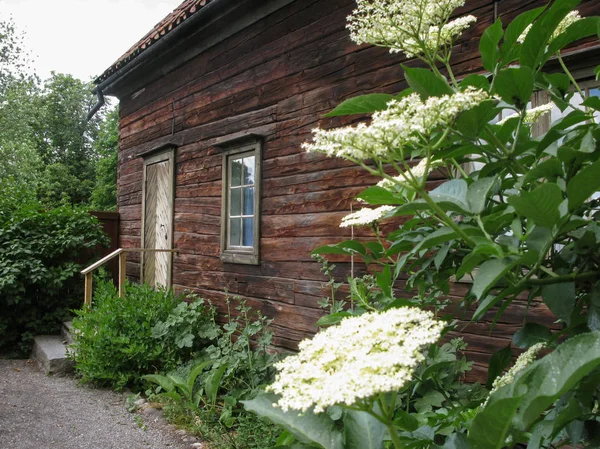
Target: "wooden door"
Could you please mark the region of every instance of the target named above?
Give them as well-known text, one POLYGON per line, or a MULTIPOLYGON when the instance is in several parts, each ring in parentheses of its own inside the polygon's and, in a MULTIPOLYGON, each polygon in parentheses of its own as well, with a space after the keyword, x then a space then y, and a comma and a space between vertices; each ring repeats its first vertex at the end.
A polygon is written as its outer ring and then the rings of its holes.
MULTIPOLYGON (((144 204, 143 247, 147 249, 172 249, 173 221, 173 151, 171 150, 153 156, 145 160, 144 204)), ((171 280, 171 265, 172 253, 147 251, 142 254, 142 281, 152 285, 169 287, 171 280)))

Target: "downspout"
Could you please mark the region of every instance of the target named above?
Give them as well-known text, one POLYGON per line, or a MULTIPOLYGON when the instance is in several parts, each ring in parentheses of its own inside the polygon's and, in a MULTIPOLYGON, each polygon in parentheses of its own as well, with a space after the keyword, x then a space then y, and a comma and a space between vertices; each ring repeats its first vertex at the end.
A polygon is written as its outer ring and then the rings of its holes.
POLYGON ((102 90, 98 86, 91 92, 95 92, 97 95, 98 101, 95 105, 89 112, 87 116, 87 121, 90 121, 93 117, 105 103, 105 99, 102 90))

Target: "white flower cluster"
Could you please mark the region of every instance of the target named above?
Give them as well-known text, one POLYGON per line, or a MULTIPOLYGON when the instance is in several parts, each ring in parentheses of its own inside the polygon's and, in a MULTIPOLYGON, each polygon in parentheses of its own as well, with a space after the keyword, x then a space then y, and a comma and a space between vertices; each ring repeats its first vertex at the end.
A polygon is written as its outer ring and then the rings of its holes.
MULTIPOLYGON (((524 122, 530 124, 537 122, 542 116, 550 112, 555 106, 554 102, 549 102, 549 103, 530 109, 525 112, 524 122)), ((502 125, 508 120, 518 116, 518 114, 513 114, 497 122, 498 125, 502 125)))
POLYGON ((317 333, 312 340, 308 339, 299 343, 300 353, 289 357, 275 365, 279 372, 275 381, 267 390, 281 395, 278 405, 285 411, 292 409, 305 411, 314 406, 315 413, 320 413, 330 406, 337 404, 354 405, 358 400, 368 398, 380 393, 398 390, 411 380, 415 367, 425 358, 421 352, 429 345, 435 343, 440 337, 444 324, 434 319, 432 313, 415 308, 399 308, 380 313, 370 313, 344 319, 340 324, 317 333))
POLYGON ((503 375, 496 378, 493 383, 490 395, 500 388, 513 382, 516 374, 518 373, 535 361, 539 352, 546 347, 546 343, 537 343, 519 356, 512 367, 503 375))
MULTIPOLYGON (((555 30, 551 36, 549 40, 550 42, 561 34, 572 24, 582 19, 578 11, 577 10, 573 10, 565 16, 565 18, 560 22, 555 30)), ((525 40, 528 34, 532 27, 532 24, 529 24, 520 36, 518 37, 517 42, 522 44, 525 40)))
POLYGON ((409 145, 415 145, 427 139, 433 132, 450 126, 458 114, 474 107, 490 97, 485 91, 470 86, 464 91, 438 97, 429 97, 423 102, 418 94, 414 93, 398 100, 389 101, 387 110, 374 113, 371 125, 361 124, 354 127, 346 127, 330 130, 315 129, 313 143, 303 143, 303 148, 310 152, 319 152, 329 155, 349 159, 362 160, 372 158, 385 158, 391 155, 391 151, 409 145))
MULTIPOLYGON (((443 165, 443 162, 439 160, 429 162, 429 167, 427 167, 428 159, 423 157, 418 164, 407 171, 393 178, 398 182, 402 184, 412 183, 413 179, 412 178, 420 179, 427 176, 431 171, 443 165)), ((384 179, 376 184, 378 186, 388 190, 392 190, 396 183, 388 179, 384 179)))
POLYGON ((473 16, 467 16, 448 22, 449 17, 456 8, 464 5, 465 0, 357 0, 357 7, 349 17, 347 26, 351 33, 351 39, 359 44, 368 43, 388 47, 394 52, 403 52, 409 57, 437 51, 439 47, 452 44, 457 37, 477 19, 473 16))
POLYGON ((363 208, 356 212, 354 212, 342 218, 341 222, 340 227, 361 226, 365 225, 369 225, 382 219, 384 215, 393 210, 395 208, 391 206, 382 206, 375 209, 363 208))

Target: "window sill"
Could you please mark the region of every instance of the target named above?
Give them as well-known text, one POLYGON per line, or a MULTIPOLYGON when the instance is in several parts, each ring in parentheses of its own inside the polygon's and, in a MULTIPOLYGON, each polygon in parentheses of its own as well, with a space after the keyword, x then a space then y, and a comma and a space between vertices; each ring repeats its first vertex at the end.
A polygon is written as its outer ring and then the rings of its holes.
POLYGON ((232 251, 228 250, 223 252, 220 257, 222 262, 227 263, 241 264, 252 265, 259 265, 259 260, 258 255, 250 252, 232 251))

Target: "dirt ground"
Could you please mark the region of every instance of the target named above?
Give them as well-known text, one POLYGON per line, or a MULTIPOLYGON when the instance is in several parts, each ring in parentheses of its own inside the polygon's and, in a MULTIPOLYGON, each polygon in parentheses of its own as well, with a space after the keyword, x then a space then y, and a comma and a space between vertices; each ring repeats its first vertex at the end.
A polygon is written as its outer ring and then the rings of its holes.
POLYGON ((167 425, 158 418, 149 418, 127 412, 124 405, 125 395, 108 390, 82 387, 71 377, 47 376, 40 372, 34 362, 23 360, 0 360, 0 449, 185 449, 203 447, 200 443, 167 425))

